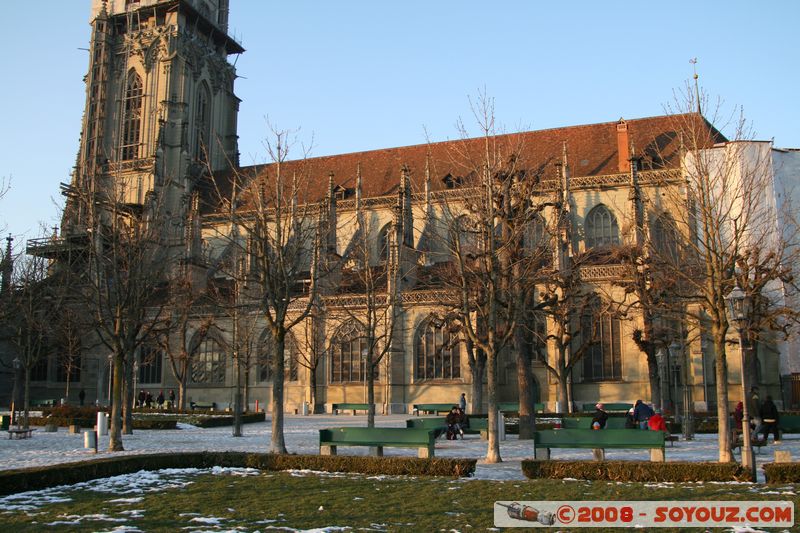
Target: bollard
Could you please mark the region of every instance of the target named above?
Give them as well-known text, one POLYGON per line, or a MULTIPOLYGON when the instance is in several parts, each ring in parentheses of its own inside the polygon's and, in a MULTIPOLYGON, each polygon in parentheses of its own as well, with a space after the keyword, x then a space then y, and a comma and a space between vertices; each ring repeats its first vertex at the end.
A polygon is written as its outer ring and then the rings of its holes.
POLYGON ((259 400, 256 399, 255 402, 255 412, 258 413, 259 411, 259 400))
POLYGON ((92 449, 96 454, 97 448, 97 438, 96 433, 92 430, 84 430, 84 449, 92 449))
POLYGON ((774 461, 776 463, 791 463, 792 461, 791 456, 791 452, 787 450, 775 450, 774 455, 775 456, 774 461))
POLYGON ((107 413, 101 411, 97 413, 97 430, 99 436, 104 436, 108 435, 108 424, 109 418, 107 413))

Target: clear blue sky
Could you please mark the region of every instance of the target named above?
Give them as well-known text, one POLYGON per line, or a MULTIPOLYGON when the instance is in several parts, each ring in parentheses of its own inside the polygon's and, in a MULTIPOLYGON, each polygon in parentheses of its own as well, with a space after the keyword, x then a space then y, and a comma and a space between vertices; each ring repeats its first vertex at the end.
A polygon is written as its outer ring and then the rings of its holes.
MULTIPOLYGON (((248 51, 238 58, 236 92, 243 101, 238 119, 242 164, 264 159, 265 116, 282 128, 300 128, 303 139, 314 138, 313 156, 423 143, 426 129, 432 141, 456 137, 455 120, 470 113, 467 98, 483 87, 496 99, 498 117, 508 130, 537 129, 659 115, 693 72, 689 60, 697 56, 701 83, 709 94, 723 98, 728 108, 741 105, 760 139, 774 138, 779 147, 800 147, 800 69, 798 65, 800 2, 709 1, 635 2, 539 2, 519 0, 488 3, 474 0, 314 1, 231 0, 231 31, 248 51)), ((0 202, 0 227, 21 239, 37 236, 40 221, 50 226, 59 224, 59 182, 68 182, 77 151, 84 100, 83 77, 86 71, 90 4, 88 0, 4 1, 5 25, 0 36, 3 52, 0 62, 4 82, 0 87, 0 176, 10 180, 11 189, 0 202)))

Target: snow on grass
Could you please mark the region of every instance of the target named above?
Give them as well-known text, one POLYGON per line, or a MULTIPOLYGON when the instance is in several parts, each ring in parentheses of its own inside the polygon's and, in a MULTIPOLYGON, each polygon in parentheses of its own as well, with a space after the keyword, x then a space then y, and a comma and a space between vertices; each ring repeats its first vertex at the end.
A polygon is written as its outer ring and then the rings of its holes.
MULTIPOLYGON (((84 449, 82 435, 71 435, 62 429, 55 433, 36 432, 32 439, 0 440, 0 469, 8 469, 43 466, 104 457, 170 452, 217 451, 268 452, 271 434, 271 421, 244 425, 244 437, 232 438, 230 427, 202 428, 180 423, 181 431, 161 430, 139 430, 122 438, 126 451, 112 453, 105 451, 107 437, 101 437, 100 452, 96 454, 84 449)), ((519 462, 533 456, 532 441, 521 441, 513 434, 500 443, 501 463, 487 464, 482 461, 487 452, 487 442, 474 435, 458 441, 436 440, 436 457, 463 457, 479 459, 474 478, 500 481, 524 479, 519 462)), ((318 429, 331 427, 366 426, 366 416, 300 415, 285 415, 285 439, 288 452, 300 454, 318 454, 318 429)), ((698 434, 694 440, 677 442, 674 446, 666 448, 666 461, 716 461, 718 456, 717 435, 698 434)), ((795 458, 800 457, 800 435, 786 435, 781 445, 768 444, 756 458, 758 465, 772 461, 772 450, 789 451, 795 458)), ((610 460, 649 460, 649 452, 645 450, 608 450, 606 456, 610 460)), ((553 449, 552 459, 591 459, 591 450, 553 449)), ((376 427, 404 427, 409 415, 385 415, 376 417, 376 427)), ((416 450, 409 448, 385 448, 385 455, 416 457, 416 450)), ((370 451, 365 447, 345 447, 343 452, 349 455, 367 455, 370 451)), ((294 471, 295 475, 338 475, 307 471, 294 471)), ((137 485, 131 485, 125 494, 135 494, 137 485)), ((758 468, 759 479, 763 482, 763 471, 758 468)), ((257 475, 254 473, 243 473, 238 475, 257 475)))

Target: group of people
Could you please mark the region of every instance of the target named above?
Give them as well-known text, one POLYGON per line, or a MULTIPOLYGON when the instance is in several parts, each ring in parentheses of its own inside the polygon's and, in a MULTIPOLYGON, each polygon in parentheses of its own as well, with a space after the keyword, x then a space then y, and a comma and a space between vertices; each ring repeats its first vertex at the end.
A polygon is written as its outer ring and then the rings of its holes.
MULTIPOLYGON (((765 442, 771 432, 773 435, 774 443, 780 443, 779 418, 779 412, 771 396, 767 396, 763 403, 760 402, 758 387, 753 386, 751 389, 748 399, 748 416, 750 425, 753 430, 753 436, 757 438, 760 433, 765 442)), ((744 411, 744 403, 739 401, 733 413, 733 434, 732 443, 735 444, 743 429, 744 411)))
MULTIPOLYGON (((628 429, 640 429, 656 431, 668 431, 665 421, 659 410, 655 410, 647 404, 641 400, 637 400, 634 406, 630 409, 626 415, 625 427, 628 429)), ((591 423, 592 429, 605 429, 609 415, 605 410, 603 403, 596 403, 595 410, 591 423)))
MULTIPOLYGON (((154 400, 151 391, 140 390, 136 402, 136 407, 152 408, 153 404, 157 405, 159 409, 163 409, 166 400, 162 389, 154 400)), ((174 390, 170 390, 168 399, 167 408, 172 409, 175 404, 175 394, 174 390)))
POLYGON ((446 437, 449 440, 456 440, 459 435, 463 438, 464 434, 464 428, 468 428, 468 419, 466 413, 466 398, 465 393, 462 393, 460 397, 458 405, 454 405, 445 418, 445 422, 447 426, 446 437))

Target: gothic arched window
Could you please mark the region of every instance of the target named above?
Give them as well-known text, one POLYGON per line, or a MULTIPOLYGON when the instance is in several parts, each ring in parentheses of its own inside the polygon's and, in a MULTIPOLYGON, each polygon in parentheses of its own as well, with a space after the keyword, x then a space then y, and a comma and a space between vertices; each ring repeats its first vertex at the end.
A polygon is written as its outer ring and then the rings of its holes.
POLYGON ((592 209, 587 215, 585 221, 585 237, 587 249, 615 245, 619 245, 619 230, 616 218, 610 210, 605 206, 601 204, 592 209))
MULTIPOLYGON (((257 363, 258 361, 258 380, 261 382, 272 381, 273 377, 272 367, 275 349, 273 338, 269 330, 265 330, 261 337, 258 348, 257 363)), ((284 382, 298 381, 298 360, 296 343, 292 335, 285 336, 284 351, 284 382)))
MULTIPOLYGON (((589 335, 592 342, 583 356, 583 379, 589 381, 620 380, 622 375, 621 370, 621 322, 608 310, 602 308, 601 300, 597 297, 581 317, 581 329, 584 335, 589 335)), ((583 341, 587 340, 585 336, 583 341)))
POLYGON ((460 345, 455 336, 445 324, 439 324, 432 320, 428 320, 421 324, 415 337, 415 348, 416 362, 415 377, 416 381, 443 379, 460 379, 460 345))
POLYGON ((331 342, 330 349, 331 371, 331 382, 363 382, 366 378, 366 357, 368 348, 364 330, 354 319, 342 325, 337 331, 331 342))
POLYGON ((678 260, 678 246, 679 238, 675 223, 671 216, 666 212, 654 218, 651 228, 651 239, 654 250, 661 259, 665 261, 674 262, 678 260))
POLYGON ((205 162, 209 161, 209 156, 211 149, 210 142, 211 103, 210 92, 206 83, 202 82, 199 88, 196 101, 194 122, 195 128, 194 160, 205 162))
POLYGON ((225 384, 226 362, 225 352, 220 343, 212 336, 207 336, 202 340, 195 356, 192 361, 191 372, 191 380, 193 383, 216 384, 225 384))
POLYGON ((135 70, 131 70, 128 74, 125 93, 123 101, 123 127, 121 149, 120 156, 121 160, 132 160, 139 157, 139 153, 141 126, 143 91, 142 80, 135 70))

